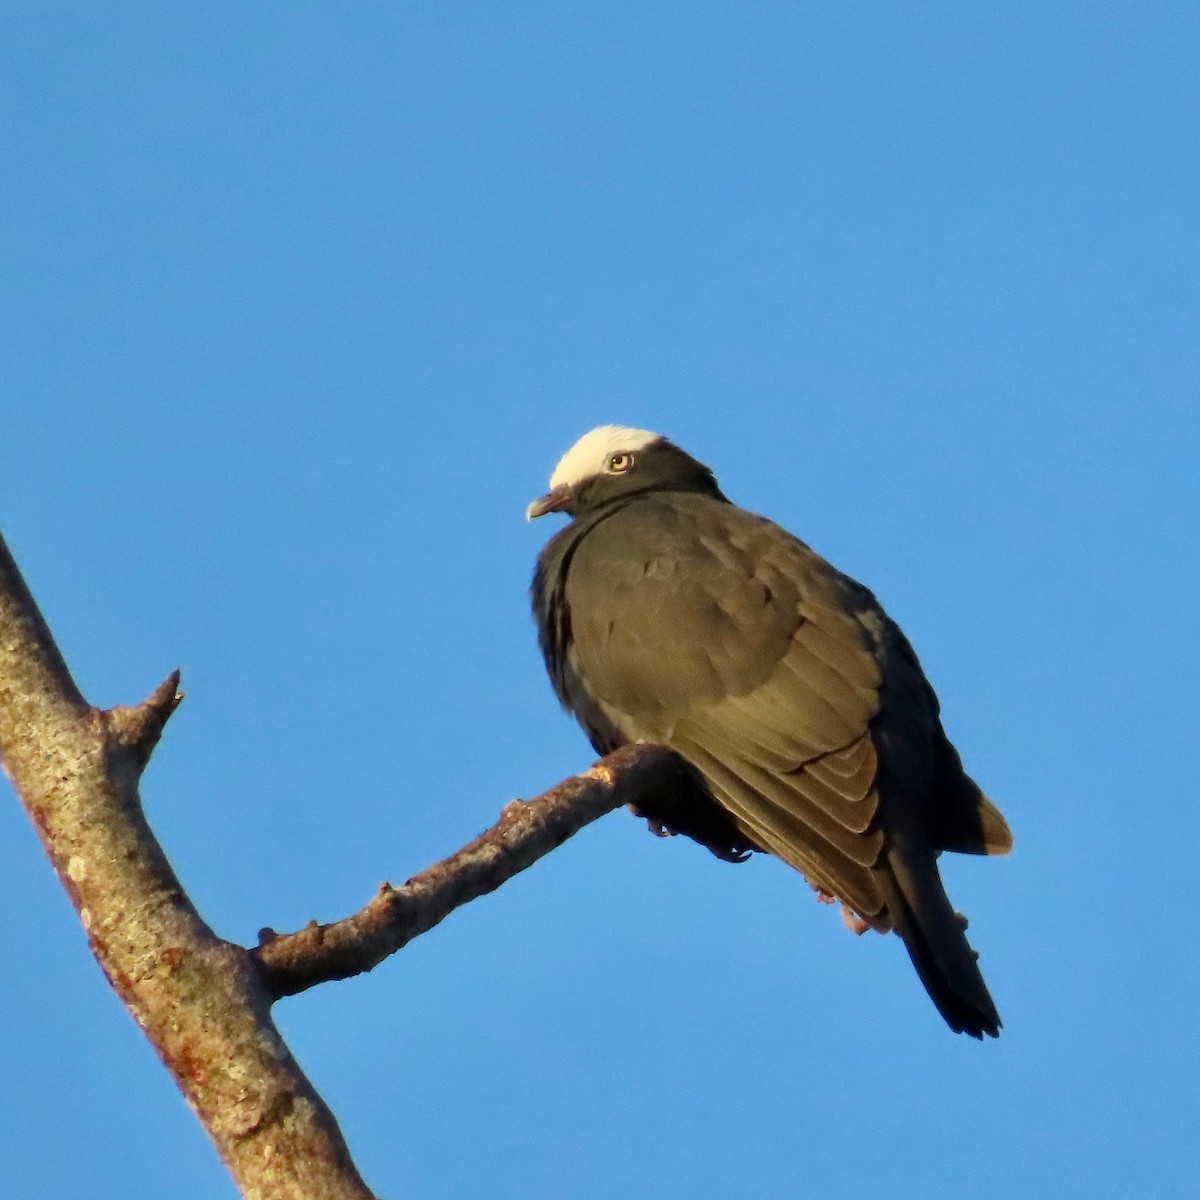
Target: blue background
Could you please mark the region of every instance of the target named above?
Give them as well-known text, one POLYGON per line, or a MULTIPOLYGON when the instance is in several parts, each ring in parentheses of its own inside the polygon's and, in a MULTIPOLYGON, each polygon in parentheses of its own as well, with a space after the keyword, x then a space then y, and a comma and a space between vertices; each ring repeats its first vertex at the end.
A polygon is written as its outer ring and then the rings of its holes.
MULTIPOLYGON (((589 427, 609 420, 662 430, 714 467, 731 497, 780 521, 875 590, 916 643, 968 766, 1010 817, 1018 845, 1011 859, 944 861, 1007 1026, 999 1042, 980 1045, 945 1030, 894 939, 853 939, 793 872, 766 858, 733 868, 616 813, 373 972, 280 1004, 283 1031, 339 1118, 368 1182, 387 1197, 1189 1197, 1200 1193, 1196 1143, 1197 422, 1200 15, 1181 4, 644 3, 23 5, 8 14, 0 59, 4 177, 0 226, 0 521, 84 691, 95 704, 133 702, 179 664, 187 696, 144 781, 151 820, 199 907, 224 937, 339 917, 475 835, 512 796, 531 796, 590 763, 591 749, 554 702, 535 649, 525 587, 549 524, 521 520, 560 454, 589 427)), ((105 982, 18 806, 1 804, 0 1150, 5 1190, 22 1197, 211 1198, 234 1193, 208 1142, 105 982)))

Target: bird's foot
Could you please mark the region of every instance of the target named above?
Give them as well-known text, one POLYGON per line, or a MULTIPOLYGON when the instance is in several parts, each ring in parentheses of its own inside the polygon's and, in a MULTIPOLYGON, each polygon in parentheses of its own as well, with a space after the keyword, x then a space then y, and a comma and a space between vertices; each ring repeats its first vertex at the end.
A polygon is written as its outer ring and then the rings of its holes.
POLYGON ((842 918, 848 929, 857 936, 861 936, 871 928, 870 923, 864 919, 843 903, 842 908, 842 918))
POLYGON ((836 897, 821 886, 809 883, 816 895, 817 901, 822 904, 831 904, 836 902, 836 897))
POLYGON ((684 798, 688 802, 663 805, 657 811, 636 805, 628 805, 629 810, 637 817, 646 821, 648 830, 658 838, 667 838, 683 835, 706 847, 717 857, 729 862, 738 863, 746 861, 757 846, 746 838, 729 817, 714 801, 701 798, 698 804, 684 798))
POLYGON ((956 920, 960 925, 961 929, 965 932, 969 927, 969 921, 966 915, 960 912, 955 912, 954 916, 956 920))
POLYGON ((675 837, 675 831, 669 828, 660 818, 651 816, 632 804, 627 807, 633 815, 646 821, 648 830, 655 836, 661 838, 675 837))

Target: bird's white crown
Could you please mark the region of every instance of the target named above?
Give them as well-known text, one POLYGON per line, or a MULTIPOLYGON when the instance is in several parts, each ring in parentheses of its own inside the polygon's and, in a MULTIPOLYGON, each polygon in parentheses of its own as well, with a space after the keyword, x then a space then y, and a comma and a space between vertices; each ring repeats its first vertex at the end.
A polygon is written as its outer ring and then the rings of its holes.
POLYGON ((635 452, 661 439, 661 435, 650 431, 614 425, 605 425, 592 430, 579 439, 560 459, 550 479, 550 488, 575 484, 604 471, 610 454, 620 451, 635 452))

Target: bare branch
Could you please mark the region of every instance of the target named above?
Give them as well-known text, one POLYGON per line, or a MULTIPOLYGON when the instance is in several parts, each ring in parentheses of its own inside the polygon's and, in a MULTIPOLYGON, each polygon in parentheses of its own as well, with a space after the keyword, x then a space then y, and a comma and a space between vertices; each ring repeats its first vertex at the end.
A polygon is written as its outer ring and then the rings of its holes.
POLYGON ((143 769, 158 742, 166 723, 185 697, 178 690, 181 674, 177 668, 140 704, 132 707, 116 706, 105 713, 110 738, 130 751, 136 761, 143 769))
POLYGON ((5 544, 0 537, 0 757, 85 928, 93 955, 202 1121, 244 1195, 261 1200, 372 1200, 330 1111, 298 1066, 272 1023, 272 1001, 325 981, 365 972, 460 906, 498 887, 597 818, 623 804, 643 810, 679 791, 685 764, 671 751, 654 745, 624 748, 530 802, 508 804, 496 825, 453 855, 419 873, 398 890, 385 885, 360 913, 326 927, 315 924, 285 937, 264 930, 261 947, 251 951, 221 940, 207 927, 187 897, 143 815, 138 788, 142 773, 165 725, 182 700, 175 670, 139 705, 97 711, 81 695, 5 544))
POLYGON ((143 705, 101 713, 84 702, 4 542, 0 538, 0 759, 38 830, 44 846, 81 919, 97 961, 174 1076, 243 1191, 262 1200, 371 1200, 331 1113, 294 1060, 270 1019, 270 997, 247 951, 216 938, 193 908, 142 814, 137 784, 166 719, 177 705, 177 673, 169 677, 143 705))
POLYGON ((456 908, 492 891, 542 857, 589 823, 624 804, 639 806, 652 796, 678 788, 682 763, 672 751, 651 744, 623 748, 603 759, 584 774, 566 780, 527 804, 517 800, 507 806, 494 826, 454 854, 420 872, 399 889, 385 884, 360 912, 330 925, 311 924, 294 933, 281 936, 264 929, 256 954, 270 992, 277 997, 294 994, 322 982, 346 978, 369 970, 414 938, 434 927, 456 908))

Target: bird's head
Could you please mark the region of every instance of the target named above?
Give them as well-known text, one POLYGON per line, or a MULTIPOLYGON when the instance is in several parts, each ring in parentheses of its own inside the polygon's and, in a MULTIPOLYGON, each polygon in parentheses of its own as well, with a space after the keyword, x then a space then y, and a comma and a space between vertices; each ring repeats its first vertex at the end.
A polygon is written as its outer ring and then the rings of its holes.
POLYGON ((649 431, 608 424, 592 430, 577 441, 559 461, 550 479, 550 491, 529 505, 525 513, 530 520, 550 512, 560 512, 576 516, 617 499, 641 492, 662 490, 699 491, 723 499, 711 470, 659 434, 649 431))

